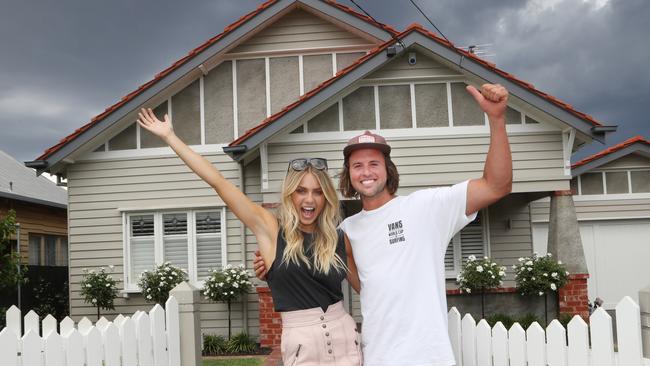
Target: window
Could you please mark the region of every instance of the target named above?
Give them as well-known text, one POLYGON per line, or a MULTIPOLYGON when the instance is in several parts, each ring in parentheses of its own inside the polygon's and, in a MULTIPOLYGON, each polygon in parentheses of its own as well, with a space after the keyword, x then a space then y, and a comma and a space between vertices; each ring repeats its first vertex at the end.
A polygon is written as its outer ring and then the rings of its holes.
POLYGON ((572 179, 571 184, 571 189, 576 189, 579 195, 602 195, 623 194, 650 193, 650 170, 615 170, 617 171, 595 172, 585 173, 572 179))
POLYGON ((63 236, 36 234, 29 233, 29 243, 28 264, 38 266, 68 266, 68 246, 67 237, 63 236))
POLYGON ((141 273, 167 261, 187 271, 190 281, 195 282, 204 280, 212 269, 221 269, 225 262, 225 224, 225 208, 215 208, 217 209, 138 213, 126 214, 126 221, 127 228, 125 249, 127 268, 125 272, 125 280, 126 288, 133 290, 137 288, 136 284, 141 273))
POLYGON ((445 254, 445 268, 447 278, 455 278, 460 272, 463 264, 471 254, 479 258, 487 255, 487 242, 488 234, 484 211, 479 211, 475 220, 470 223, 452 238, 445 254))

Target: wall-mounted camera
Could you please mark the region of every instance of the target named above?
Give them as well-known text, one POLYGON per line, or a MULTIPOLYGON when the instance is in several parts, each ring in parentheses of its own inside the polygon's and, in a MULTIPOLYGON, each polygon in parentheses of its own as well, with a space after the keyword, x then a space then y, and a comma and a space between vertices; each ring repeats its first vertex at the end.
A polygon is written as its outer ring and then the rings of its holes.
POLYGON ((415 65, 417 63, 416 54, 415 52, 410 52, 408 55, 408 61, 409 65, 415 65))

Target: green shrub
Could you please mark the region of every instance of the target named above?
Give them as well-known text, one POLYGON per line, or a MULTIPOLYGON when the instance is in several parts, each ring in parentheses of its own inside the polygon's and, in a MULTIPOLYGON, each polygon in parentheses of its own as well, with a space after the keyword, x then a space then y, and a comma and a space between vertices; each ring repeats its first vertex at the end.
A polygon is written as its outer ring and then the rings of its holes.
POLYGON ((515 320, 510 316, 505 314, 497 313, 486 317, 485 319, 491 327, 494 327, 499 320, 504 326, 506 329, 510 329, 510 327, 514 324, 515 320))
POLYGON ((230 353, 241 354, 249 354, 254 352, 258 349, 258 345, 251 338, 248 334, 243 332, 233 335, 228 341, 226 346, 226 350, 230 353))
POLYGON ((505 267, 500 266, 487 257, 478 260, 474 255, 470 255, 464 265, 460 274, 457 278, 461 291, 469 293, 473 291, 484 291, 490 289, 496 288, 501 286, 505 277, 505 267))
POLYGON ((517 290, 523 295, 543 296, 547 293, 557 291, 567 283, 569 274, 561 261, 555 261, 549 253, 541 257, 534 253, 532 257, 525 257, 519 258, 519 264, 513 265, 517 290))
MULTIPOLYGON (((80 284, 81 288, 81 294, 84 298, 85 302, 97 307, 97 316, 99 319, 100 313, 100 309, 110 310, 114 310, 114 300, 117 296, 118 290, 117 291, 116 281, 111 275, 107 273, 104 267, 101 267, 99 271, 83 269, 84 273, 80 284)), ((109 272, 112 272, 114 266, 110 265, 109 268, 109 272)))
POLYGON ((568 323, 573 319, 573 315, 564 313, 562 314, 561 314, 558 320, 562 324, 565 329, 568 327, 568 323))
POLYGON ((523 329, 528 329, 533 322, 536 322, 543 326, 543 321, 534 314, 530 313, 522 316, 517 319, 517 322, 521 325, 523 329))
POLYGON ((227 343, 226 339, 220 335, 207 335, 207 334, 203 336, 203 355, 221 355, 226 353, 226 349, 227 343))
POLYGON ((169 292, 177 285, 187 279, 187 274, 184 270, 171 264, 170 262, 166 262, 161 265, 156 267, 151 271, 145 270, 140 276, 138 285, 142 290, 145 301, 161 304, 163 308, 169 296, 169 292))

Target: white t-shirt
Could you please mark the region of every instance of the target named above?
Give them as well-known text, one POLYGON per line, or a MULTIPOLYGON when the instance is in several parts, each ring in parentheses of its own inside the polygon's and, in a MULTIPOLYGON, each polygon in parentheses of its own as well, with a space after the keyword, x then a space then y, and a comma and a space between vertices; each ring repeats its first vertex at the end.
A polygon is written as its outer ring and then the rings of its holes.
POLYGON ((468 181, 453 186, 420 190, 406 196, 398 196, 375 210, 361 212, 344 220, 341 227, 350 240, 361 283, 361 307, 363 318, 362 339, 365 366, 443 366, 454 365, 455 361, 448 334, 444 257, 448 244, 453 236, 476 217, 476 213, 465 216, 468 181))

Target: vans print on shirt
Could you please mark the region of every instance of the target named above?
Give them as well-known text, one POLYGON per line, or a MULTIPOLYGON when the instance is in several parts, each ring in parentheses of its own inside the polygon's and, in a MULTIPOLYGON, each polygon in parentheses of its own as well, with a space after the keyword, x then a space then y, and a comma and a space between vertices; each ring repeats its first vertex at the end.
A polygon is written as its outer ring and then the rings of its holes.
POLYGON ((389 244, 393 245, 398 243, 405 242, 404 230, 403 228, 402 219, 393 223, 388 224, 388 234, 389 244))

